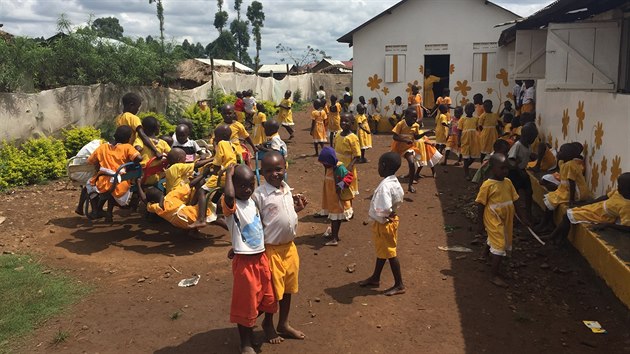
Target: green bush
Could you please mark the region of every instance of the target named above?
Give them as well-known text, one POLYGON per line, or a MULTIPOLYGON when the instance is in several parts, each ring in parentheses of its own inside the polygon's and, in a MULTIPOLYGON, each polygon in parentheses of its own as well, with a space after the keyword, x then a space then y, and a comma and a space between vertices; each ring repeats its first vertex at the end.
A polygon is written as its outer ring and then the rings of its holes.
POLYGON ((217 125, 218 125, 223 121, 222 117, 217 108, 212 109, 212 111, 208 108, 202 110, 196 103, 186 108, 182 114, 182 117, 191 120, 193 124, 193 131, 191 134, 192 139, 207 139, 211 133, 217 125))
POLYGON ((111 120, 106 120, 101 123, 98 127, 101 133, 101 138, 107 141, 113 141, 113 138, 116 128, 115 122, 111 120))
POLYGON ((9 187, 23 185, 27 183, 24 175, 25 173, 27 158, 26 154, 15 146, 5 141, 3 141, 0 146, 0 189, 3 190, 9 187))
POLYGON ((84 127, 74 127, 70 129, 66 129, 62 130, 63 143, 65 147, 66 154, 68 157, 72 157, 76 155, 81 148, 91 141, 101 138, 101 132, 100 130, 90 126, 84 127))
POLYGON ((293 101, 296 103, 301 103, 302 101, 302 93, 301 89, 296 89, 293 93, 293 101))
POLYGON ((59 178, 65 174, 66 160, 66 152, 65 147, 62 141, 54 138, 42 137, 44 138, 29 139, 18 148, 14 145, 4 141, 0 145, 0 191, 10 187, 29 184, 40 183, 46 180, 59 178))
POLYGON ((167 119, 165 115, 153 112, 142 112, 137 115, 141 120, 146 117, 151 116, 155 117, 158 121, 160 125, 160 131, 159 135, 172 135, 175 131, 176 125, 172 123, 167 119))
POLYGON ((276 115, 278 111, 277 107, 276 109, 275 106, 276 105, 274 102, 270 101, 269 101, 264 100, 259 102, 262 103, 264 105, 267 117, 270 118, 276 115))

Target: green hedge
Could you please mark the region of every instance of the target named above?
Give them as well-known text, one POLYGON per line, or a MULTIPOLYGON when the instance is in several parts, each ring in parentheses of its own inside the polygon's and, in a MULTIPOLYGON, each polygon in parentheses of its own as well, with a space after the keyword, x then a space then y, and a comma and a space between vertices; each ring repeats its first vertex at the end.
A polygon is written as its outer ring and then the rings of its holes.
POLYGON ((90 126, 84 127, 74 127, 70 129, 66 129, 62 130, 63 143, 65 147, 66 155, 70 157, 76 156, 80 149, 88 143, 92 141, 101 137, 101 132, 100 130, 90 126))
POLYGON ((66 149, 62 141, 54 138, 42 137, 44 138, 30 139, 23 143, 18 147, 9 143, 5 142, 0 143, 0 191, 10 187, 39 183, 48 180, 58 178, 65 175, 66 157, 66 149))
POLYGON ((158 136, 165 135, 172 135, 175 131, 176 125, 172 123, 164 116, 166 115, 148 111, 150 112, 142 112, 137 115, 141 120, 148 116, 152 116, 156 118, 160 125, 160 131, 158 136))

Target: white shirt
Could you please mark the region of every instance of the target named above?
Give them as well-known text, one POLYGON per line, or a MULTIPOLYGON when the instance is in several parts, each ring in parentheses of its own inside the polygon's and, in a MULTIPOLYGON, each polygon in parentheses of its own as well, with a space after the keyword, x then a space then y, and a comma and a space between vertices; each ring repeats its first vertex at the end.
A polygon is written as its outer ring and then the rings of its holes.
POLYGON ((402 116, 403 114, 403 108, 402 104, 400 105, 394 105, 394 114, 402 116))
POLYGON ((380 110, 379 108, 374 106, 374 105, 370 103, 370 104, 367 105, 367 115, 371 116, 378 115, 376 114, 381 115, 380 110))
POLYGON ((226 222, 231 235, 233 249, 235 254, 257 254, 265 251, 263 227, 255 202, 251 198, 246 200, 235 199, 235 205, 236 209, 234 214, 231 214, 226 217, 226 222))
POLYGON ((271 137, 269 141, 270 141, 270 145, 271 149, 283 153, 283 154, 285 158, 286 159, 288 155, 287 145, 280 137, 277 133, 271 137))
POLYGON ((517 84, 515 84, 515 85, 513 88, 513 94, 515 102, 515 104, 520 104, 521 102, 520 98, 521 90, 521 86, 517 84))
POLYGON ((243 100, 244 104, 244 108, 245 112, 252 113, 256 104, 256 100, 253 96, 251 97, 244 97, 243 100))
POLYGON ((531 103, 534 101, 535 95, 535 91, 534 87, 530 87, 525 90, 523 97, 523 104, 530 103, 531 103))
POLYGON ((526 147, 518 140, 511 148, 508 153, 508 159, 512 159, 518 162, 517 168, 522 169, 527 168, 527 164, 530 162, 530 158, 531 152, 530 147, 526 147))
POLYGON ((374 192, 374 194, 370 203, 369 214, 370 218, 382 224, 386 223, 389 216, 398 209, 398 207, 403 203, 404 191, 400 183, 395 175, 391 175, 382 180, 374 192))
POLYGON ((318 90, 316 93, 316 95, 318 99, 322 99, 326 98, 326 92, 323 90, 318 90))
POLYGON ((295 211, 292 194, 289 186, 283 181, 281 187, 277 189, 266 181, 256 189, 252 197, 257 206, 260 211, 264 232, 264 240, 265 244, 279 245, 288 243, 293 241, 296 235, 298 222, 298 217, 295 211))
POLYGON ((173 143, 172 148, 176 147, 182 149, 186 154, 186 162, 191 162, 195 160, 195 155, 201 151, 201 149, 195 140, 189 139, 183 144, 180 143, 174 135, 173 139, 173 143))

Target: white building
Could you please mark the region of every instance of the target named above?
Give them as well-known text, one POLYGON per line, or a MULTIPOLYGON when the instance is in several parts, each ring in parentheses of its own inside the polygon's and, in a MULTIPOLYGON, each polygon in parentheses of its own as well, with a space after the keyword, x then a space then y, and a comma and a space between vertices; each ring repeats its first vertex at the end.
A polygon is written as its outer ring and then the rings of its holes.
POLYGON ((408 90, 411 85, 425 86, 424 75, 430 69, 431 74, 443 80, 433 85, 433 96, 426 90, 424 104, 432 108, 435 103, 425 102, 441 96, 443 87, 451 88, 451 96, 456 106, 471 101, 474 93, 482 93, 485 99, 493 99, 497 108, 499 103, 505 101, 512 85, 507 81, 509 68, 507 55, 499 56, 497 41, 501 32, 495 25, 516 20, 519 16, 497 5, 485 0, 403 0, 338 39, 339 42, 346 43, 353 47, 353 91, 355 96, 378 97, 386 112, 391 112, 394 97, 401 96, 406 104, 408 90))
POLYGON ((630 0, 559 0, 502 32, 500 40, 500 55, 513 57, 515 69, 511 76, 517 79, 535 79, 537 90, 537 122, 547 141, 556 147, 566 142, 576 141, 584 144, 587 170, 587 180, 596 197, 616 187, 616 179, 620 173, 630 171, 630 70, 630 0))

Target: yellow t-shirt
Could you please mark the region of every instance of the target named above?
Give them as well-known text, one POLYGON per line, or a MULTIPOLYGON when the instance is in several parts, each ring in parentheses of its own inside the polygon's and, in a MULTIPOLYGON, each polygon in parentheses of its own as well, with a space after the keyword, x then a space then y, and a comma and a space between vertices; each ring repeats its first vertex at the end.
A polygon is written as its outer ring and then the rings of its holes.
POLYGON ((575 193, 576 201, 584 200, 590 197, 590 191, 588 188, 585 178, 583 174, 584 170, 584 165, 583 160, 575 159, 562 163, 560 166, 560 184, 556 190, 547 194, 544 198, 554 207, 561 204, 569 202, 570 196, 570 187, 569 180, 573 180, 576 186, 575 193))
POLYGON ((445 114, 439 114, 438 118, 436 120, 436 125, 435 129, 436 137, 436 143, 439 144, 445 144, 448 137, 448 132, 449 128, 448 127, 443 125, 444 124, 448 124, 449 122, 449 117, 445 114))
POLYGON ((236 146, 236 150, 238 154, 243 154, 243 148, 240 143, 240 139, 245 139, 250 136, 242 123, 236 121, 229 125, 232 132, 230 142, 236 146))
MULTIPOLYGON (((231 164, 237 164, 238 160, 237 159, 236 145, 228 141, 221 141, 216 144, 214 159, 213 157, 212 165, 218 166, 223 169, 227 169, 231 164)), ((217 183, 218 179, 217 175, 212 175, 206 182, 205 186, 209 188, 213 188, 217 187, 217 183)), ((221 186, 223 186, 225 179, 223 174, 221 181, 221 186)))
POLYGON ((176 187, 188 183, 190 178, 194 171, 194 163, 175 163, 168 168, 165 172, 166 186, 166 192, 167 194, 172 191, 176 187))
POLYGON ((606 214, 614 218, 622 225, 626 226, 630 226, 630 200, 623 197, 618 191, 619 190, 614 190, 608 194, 609 198, 608 200, 604 201, 606 214))
POLYGON ((139 117, 129 112, 124 112, 116 118, 116 128, 121 126, 126 125, 132 128, 132 133, 131 137, 129 141, 130 144, 134 143, 137 137, 137 128, 141 126, 141 121, 139 117))
POLYGON ((328 130, 331 132, 337 132, 341 130, 340 123, 340 119, 341 107, 340 103, 336 102, 335 105, 337 112, 334 112, 330 111, 330 107, 327 106, 326 111, 327 115, 329 119, 328 124, 328 130))
MULTIPOLYGON (((292 114, 292 111, 293 110, 280 107, 279 110, 278 117, 278 121, 281 123, 293 124, 292 114)), ((290 99, 283 99, 280 103, 280 105, 285 106, 291 108, 294 102, 290 99)))
MULTIPOLYGON (((141 148, 140 152, 142 157, 141 164, 144 168, 151 158, 155 157, 155 155, 149 147, 145 146, 141 139, 138 137, 134 142, 134 147, 139 147, 141 148)), ((171 148, 166 141, 160 139, 154 138, 149 138, 153 143, 157 151, 161 154, 165 154, 169 152, 171 148)), ((145 185, 153 185, 157 183, 163 175, 163 173, 159 173, 147 177, 144 182, 145 185)), ((163 162, 155 160, 151 166, 155 166, 160 164, 163 162)))

